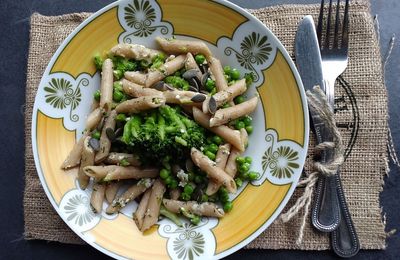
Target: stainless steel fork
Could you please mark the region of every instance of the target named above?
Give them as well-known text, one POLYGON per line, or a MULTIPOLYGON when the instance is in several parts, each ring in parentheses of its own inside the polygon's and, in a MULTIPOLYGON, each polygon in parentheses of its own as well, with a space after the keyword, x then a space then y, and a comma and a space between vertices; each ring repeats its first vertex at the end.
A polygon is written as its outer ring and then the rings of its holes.
MULTIPOLYGON (((350 257, 355 255, 359 250, 359 243, 355 228, 351 218, 345 198, 340 178, 339 170, 334 176, 321 178, 318 183, 312 217, 312 223, 317 229, 325 231, 332 231, 331 236, 331 241, 332 247, 336 254, 342 257, 350 257), (324 220, 332 220, 330 225, 323 227, 324 220), (329 191, 334 191, 335 196, 330 196, 329 191), (335 216, 339 216, 337 222, 335 222, 335 216)), ((322 63, 322 67, 325 87, 325 92, 330 107, 334 112, 334 88, 337 77, 341 75, 347 67, 348 61, 349 2, 349 0, 345 0, 343 19, 341 19, 341 9, 340 0, 337 0, 336 7, 336 11, 333 10, 333 0, 329 1, 328 15, 324 20, 325 2, 322 0, 318 22, 317 30, 317 34, 319 41, 322 63), (324 25, 325 19, 327 24, 324 25)), ((331 159, 332 153, 328 150, 326 160, 331 159)))

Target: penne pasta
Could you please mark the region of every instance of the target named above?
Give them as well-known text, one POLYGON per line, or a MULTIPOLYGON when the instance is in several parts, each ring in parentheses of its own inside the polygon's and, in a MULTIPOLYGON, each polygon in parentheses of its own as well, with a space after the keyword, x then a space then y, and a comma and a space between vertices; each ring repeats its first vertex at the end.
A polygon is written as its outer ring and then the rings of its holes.
POLYGON ((225 186, 230 193, 235 193, 236 191, 236 184, 232 177, 228 175, 225 171, 217 167, 215 162, 211 160, 201 152, 195 148, 191 148, 191 156, 193 163, 206 173, 209 178, 222 185, 225 186))
POLYGON ((225 171, 228 175, 232 177, 232 178, 236 176, 237 171, 237 167, 236 158, 242 154, 242 152, 235 148, 232 148, 228 159, 225 167, 225 171))
POLYGON ((221 63, 218 59, 214 57, 210 57, 209 61, 208 59, 208 64, 211 72, 214 77, 215 81, 215 84, 218 92, 222 91, 228 88, 228 84, 225 78, 223 70, 221 63))
POLYGON ((184 67, 186 56, 184 55, 179 55, 173 59, 163 64, 159 69, 150 71, 147 75, 145 85, 145 87, 149 87, 153 85, 155 83, 174 73, 183 67, 184 67))
POLYGON ((95 152, 91 146, 89 144, 89 140, 92 138, 89 136, 87 136, 84 141, 79 171, 78 172, 78 177, 77 177, 79 185, 81 189, 86 189, 89 183, 90 177, 85 174, 83 168, 87 166, 92 165, 94 164, 95 152))
POLYGON ((152 183, 150 179, 146 179, 149 181, 141 181, 133 185, 124 192, 121 196, 117 198, 107 207, 106 212, 108 214, 112 214, 118 212, 130 202, 132 201, 144 192, 150 187, 151 187, 152 183))
POLYGON ((78 165, 79 165, 80 161, 81 161, 82 151, 84 143, 84 141, 89 134, 87 131, 86 131, 79 140, 79 141, 74 144, 73 148, 64 161, 61 166, 62 169, 69 169, 78 165))
POLYGON ((244 151, 244 146, 241 139, 240 133, 238 130, 234 130, 230 128, 227 126, 223 125, 215 127, 210 127, 209 122, 211 117, 207 115, 202 112, 199 108, 195 107, 193 107, 193 114, 194 120, 198 123, 203 127, 207 129, 221 137, 226 141, 241 151, 244 151))
POLYGON ((151 62, 157 55, 161 53, 160 51, 148 48, 142 45, 136 44, 121 43, 111 48, 110 53, 114 55, 123 57, 129 59, 141 60, 145 60, 151 62))
POLYGON ((195 55, 198 54, 202 54, 206 56, 206 58, 213 56, 212 55, 212 54, 208 47, 204 42, 198 41, 179 40, 177 39, 167 39, 160 37, 156 37, 156 41, 160 46, 162 50, 168 53, 177 54, 187 53, 189 52, 195 55))
POLYGON ((93 189, 91 196, 90 204, 92 209, 94 213, 101 213, 104 199, 105 193, 105 184, 95 183, 94 182, 93 189))
POLYGON ((144 217, 146 212, 149 199, 152 189, 147 189, 142 197, 138 206, 134 214, 133 215, 133 220, 135 221, 136 225, 140 231, 142 229, 144 217))
POLYGON ((158 176, 159 172, 158 168, 141 168, 130 166, 125 167, 121 166, 110 165, 108 166, 88 166, 84 168, 85 174, 98 180, 107 181, 127 179, 154 178, 158 176))
POLYGON ((253 98, 249 100, 234 106, 217 110, 213 117, 210 120, 210 127, 218 126, 223 125, 231 121, 252 113, 255 109, 257 105, 258 101, 258 97, 253 97, 253 98))
POLYGON ((128 80, 133 83, 140 84, 138 85, 144 86, 146 81, 146 75, 147 74, 136 71, 128 71, 124 73, 124 77, 128 80))
POLYGON ((162 181, 158 179, 154 182, 150 196, 148 200, 148 203, 143 222, 141 229, 142 232, 148 229, 158 221, 159 213, 162 200, 164 194, 166 190, 166 188, 162 181))
POLYGON ((199 71, 199 73, 198 77, 200 78, 201 74, 200 69, 195 60, 192 54, 190 52, 186 54, 185 67, 186 70, 195 70, 199 71))
MULTIPOLYGON (((216 167, 220 168, 220 169, 224 170, 230 153, 231 147, 230 143, 225 143, 227 144, 220 145, 216 155, 215 163, 216 161, 216 167)), ((212 180, 210 180, 207 187, 206 192, 207 195, 211 195, 216 193, 220 187, 221 185, 218 183, 212 180)))
POLYGON ((117 193, 120 186, 120 183, 118 182, 111 182, 107 184, 106 183, 105 197, 108 203, 112 203, 117 193))
POLYGON ((130 96, 134 97, 151 96, 161 96, 163 95, 162 92, 155 89, 149 88, 144 88, 144 87, 140 85, 129 81, 125 79, 123 79, 122 82, 122 84, 124 92, 130 96))
POLYGON ((105 121, 102 131, 100 139, 100 149, 98 153, 96 154, 95 158, 95 162, 97 163, 101 162, 108 156, 111 146, 111 142, 108 137, 107 134, 108 129, 110 129, 113 131, 115 130, 116 122, 115 123, 115 118, 117 114, 115 110, 112 110, 109 114, 105 121))
POLYGON ((240 131, 242 143, 243 143, 244 147, 247 147, 248 145, 248 134, 246 130, 247 129, 241 128, 240 131))
MULTIPOLYGON (((141 163, 136 155, 132 154, 125 153, 121 153, 111 152, 113 153, 109 153, 109 154, 105 160, 104 163, 109 164, 118 165, 128 163, 130 167, 131 166, 139 166, 142 164, 141 163)), ((121 165, 124 166, 128 166, 126 165, 121 165)))
POLYGON ((172 189, 170 192, 170 197, 172 200, 176 200, 180 197, 181 193, 181 191, 180 190, 176 188, 177 189, 172 189))
POLYGON ((168 210, 174 213, 180 213, 181 208, 185 209, 191 213, 201 216, 214 217, 222 218, 225 214, 224 210, 221 208, 216 204, 209 202, 200 203, 200 204, 194 201, 181 201, 177 200, 163 199, 163 204, 167 210, 168 210))
POLYGON ((103 63, 102 67, 101 80, 101 86, 100 107, 105 109, 108 113, 111 109, 113 100, 113 64, 111 59, 106 59, 103 63))
POLYGON ((103 116, 104 111, 105 110, 99 107, 98 107, 91 112, 87 118, 86 123, 85 130, 90 131, 97 127, 97 126, 100 122, 103 116))
POLYGON ((125 113, 132 114, 141 112, 147 110, 151 109, 156 108, 165 104, 165 99, 164 97, 156 96, 144 96, 132 99, 123 102, 116 107, 115 110, 118 113, 125 113))

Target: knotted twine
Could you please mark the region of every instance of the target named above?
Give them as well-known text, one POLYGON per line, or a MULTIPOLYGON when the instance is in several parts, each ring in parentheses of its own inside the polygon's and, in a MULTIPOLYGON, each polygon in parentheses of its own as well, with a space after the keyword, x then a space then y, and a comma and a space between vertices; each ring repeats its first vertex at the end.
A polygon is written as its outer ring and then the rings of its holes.
POLYGON ((319 86, 315 86, 312 91, 309 90, 306 92, 309 108, 312 113, 318 114, 324 123, 329 134, 333 137, 333 141, 325 141, 315 146, 315 150, 319 153, 328 149, 332 149, 333 158, 330 161, 323 163, 319 161, 314 161, 313 165, 315 170, 304 179, 299 182, 297 186, 303 187, 305 184, 305 190, 302 196, 300 196, 292 207, 285 213, 280 216, 280 220, 285 223, 292 219, 303 208, 305 209, 305 213, 303 217, 296 242, 299 246, 302 243, 306 221, 309 215, 309 208, 311 204, 314 187, 320 175, 329 176, 336 174, 339 168, 344 163, 344 148, 341 135, 336 125, 336 122, 334 118, 334 114, 328 103, 326 96, 319 86))

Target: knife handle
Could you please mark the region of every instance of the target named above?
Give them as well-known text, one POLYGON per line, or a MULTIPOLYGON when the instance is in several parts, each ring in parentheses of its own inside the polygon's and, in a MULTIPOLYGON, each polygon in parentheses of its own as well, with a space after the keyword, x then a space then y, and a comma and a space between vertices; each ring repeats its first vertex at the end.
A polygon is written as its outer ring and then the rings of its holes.
MULTIPOLYGON (((340 220, 340 211, 337 186, 337 182, 335 176, 327 176, 321 175, 317 183, 317 188, 315 192, 314 201, 311 218, 313 226, 318 230, 322 232, 331 232, 337 228, 339 224, 340 220)), ((314 129, 318 144, 326 140, 331 140, 326 135, 325 126, 322 124, 314 124, 314 129)), ((324 150, 322 154, 321 162, 324 163, 328 161, 332 155, 332 151, 324 150)))
POLYGON ((354 256, 359 252, 360 246, 358 238, 355 227, 350 214, 344 194, 339 171, 335 176, 336 184, 338 192, 338 197, 341 210, 341 219, 338 228, 331 233, 331 244, 332 248, 337 255, 341 257, 350 257, 354 256))

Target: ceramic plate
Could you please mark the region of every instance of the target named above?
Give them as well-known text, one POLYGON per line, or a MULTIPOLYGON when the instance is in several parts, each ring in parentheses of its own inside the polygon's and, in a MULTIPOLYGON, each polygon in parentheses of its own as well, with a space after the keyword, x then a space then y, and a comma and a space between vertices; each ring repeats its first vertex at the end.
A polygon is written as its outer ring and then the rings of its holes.
POLYGON ((254 239, 276 219, 293 193, 304 165, 308 141, 308 115, 305 97, 300 78, 290 57, 280 42, 261 22, 239 7, 224 1, 170 0, 122 0, 109 5, 94 14, 80 25, 61 45, 52 58, 42 78, 35 101, 32 120, 32 144, 37 171, 47 196, 58 213, 73 231, 89 244, 108 255, 120 259, 214 259, 226 256, 240 249, 254 239), (145 234, 139 232, 131 217, 137 205, 132 203, 120 213, 109 216, 105 214, 93 214, 89 206, 90 190, 80 190, 75 180, 77 170, 63 171, 59 167, 84 129, 85 118, 89 111, 94 92, 100 87, 100 75, 96 71, 92 61, 93 56, 104 51, 121 42, 142 44, 155 48, 154 37, 158 36, 197 39, 206 42, 212 51, 223 63, 239 69, 243 73, 253 72, 256 78, 247 95, 251 96, 258 92, 261 100, 253 116, 254 128, 246 154, 253 158, 252 169, 261 173, 261 179, 244 185, 233 198, 234 209, 222 219, 204 218, 197 227, 187 223, 182 227, 177 227, 168 220, 162 220, 145 234))

